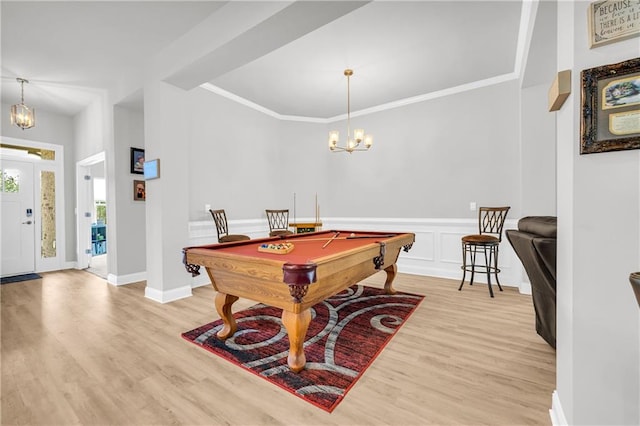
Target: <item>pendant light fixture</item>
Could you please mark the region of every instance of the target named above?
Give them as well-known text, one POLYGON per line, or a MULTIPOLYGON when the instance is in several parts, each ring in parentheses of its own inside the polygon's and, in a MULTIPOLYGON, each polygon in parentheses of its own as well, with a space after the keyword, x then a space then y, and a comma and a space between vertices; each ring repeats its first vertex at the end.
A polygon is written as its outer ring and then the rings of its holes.
POLYGON ((342 151, 350 153, 354 151, 366 151, 372 146, 373 140, 373 136, 369 134, 365 135, 364 129, 354 129, 353 136, 351 136, 350 127, 350 78, 353 74, 353 70, 349 69, 345 69, 344 74, 347 78, 347 138, 346 147, 338 146, 339 138, 339 131, 333 131, 329 132, 329 147, 332 152, 338 152, 342 151), (359 148, 360 143, 364 141, 364 148, 359 148))
POLYGON ((29 81, 25 79, 21 78, 17 78, 17 80, 21 85, 21 103, 19 104, 12 105, 11 110, 11 123, 14 124, 24 130, 35 126, 35 108, 30 108, 24 104, 24 83, 29 83, 29 81))

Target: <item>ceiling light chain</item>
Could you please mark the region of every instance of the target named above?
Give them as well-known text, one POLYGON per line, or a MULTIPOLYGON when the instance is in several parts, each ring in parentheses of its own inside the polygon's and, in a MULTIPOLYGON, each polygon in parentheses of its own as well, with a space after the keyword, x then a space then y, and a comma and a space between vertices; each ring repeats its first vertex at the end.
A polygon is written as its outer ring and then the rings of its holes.
POLYGON ((20 78, 15 79, 21 84, 21 103, 19 104, 12 105, 11 110, 11 123, 16 125, 24 130, 35 126, 35 109, 27 107, 24 103, 24 83, 29 83, 27 79, 20 78))
POLYGON ((331 151, 336 152, 344 151, 351 153, 354 151, 366 151, 372 146, 373 140, 373 136, 369 134, 365 135, 364 133, 364 129, 354 129, 353 138, 351 138, 350 127, 350 78, 353 74, 353 70, 349 69, 345 69, 344 74, 347 78, 347 147, 341 147, 337 145, 339 140, 339 131, 329 131, 329 147, 331 151), (363 140, 365 148, 358 148, 359 145, 363 140))

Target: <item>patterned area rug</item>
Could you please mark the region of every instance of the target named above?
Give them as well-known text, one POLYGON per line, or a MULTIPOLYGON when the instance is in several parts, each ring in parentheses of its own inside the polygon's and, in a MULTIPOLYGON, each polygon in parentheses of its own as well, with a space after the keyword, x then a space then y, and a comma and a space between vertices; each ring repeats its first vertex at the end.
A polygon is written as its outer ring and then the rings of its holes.
POLYGON ((402 293, 387 295, 380 289, 356 285, 311 308, 312 320, 306 335, 305 345, 306 364, 305 369, 298 373, 291 372, 287 365, 287 359, 289 344, 286 330, 281 322, 281 310, 260 304, 234 314, 238 325, 236 334, 224 342, 215 336, 222 325, 221 319, 182 334, 183 338, 242 367, 305 400, 329 412, 333 411, 362 374, 420 303, 425 296, 402 293))

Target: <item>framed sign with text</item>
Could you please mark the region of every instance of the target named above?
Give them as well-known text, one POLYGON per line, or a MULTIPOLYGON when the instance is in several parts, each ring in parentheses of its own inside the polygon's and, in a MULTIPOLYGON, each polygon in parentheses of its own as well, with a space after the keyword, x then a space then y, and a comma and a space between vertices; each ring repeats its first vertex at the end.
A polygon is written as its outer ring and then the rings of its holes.
POLYGON ((640 149, 640 58, 635 58, 620 63, 601 66, 581 71, 582 90, 581 103, 582 109, 580 154, 633 149, 640 149))
POLYGON ((589 10, 589 36, 590 48, 626 39, 631 37, 640 35, 640 0, 601 0, 590 3, 589 10))

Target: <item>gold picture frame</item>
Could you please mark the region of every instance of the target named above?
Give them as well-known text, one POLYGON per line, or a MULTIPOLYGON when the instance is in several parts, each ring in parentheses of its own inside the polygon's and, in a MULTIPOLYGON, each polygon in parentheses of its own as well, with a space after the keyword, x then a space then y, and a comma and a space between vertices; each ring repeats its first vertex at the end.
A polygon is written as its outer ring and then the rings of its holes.
POLYGON ((586 69, 581 72, 582 91, 581 102, 582 108, 580 154, 585 154, 621 150, 640 149, 640 58, 635 58, 623 62, 586 69))

